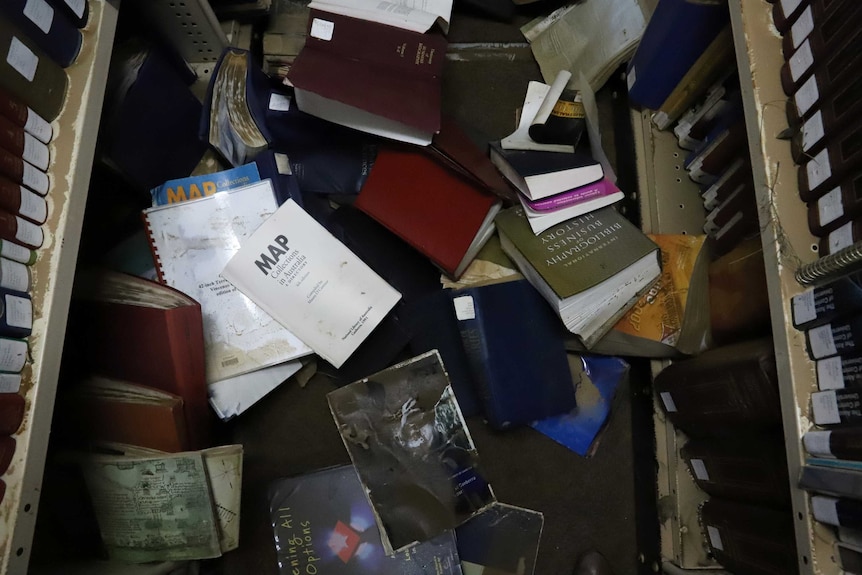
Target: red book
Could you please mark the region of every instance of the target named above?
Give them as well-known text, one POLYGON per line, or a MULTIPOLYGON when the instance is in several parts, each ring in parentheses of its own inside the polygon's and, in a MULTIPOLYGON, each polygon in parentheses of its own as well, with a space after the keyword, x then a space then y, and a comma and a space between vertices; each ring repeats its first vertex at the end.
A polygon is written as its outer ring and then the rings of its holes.
POLYGON ((0 435, 11 435, 17 432, 18 429, 23 421, 25 412, 25 402, 24 397, 16 393, 0 393, 0 435))
POLYGON ((17 126, 22 128, 45 144, 49 143, 53 135, 53 129, 50 123, 30 109, 24 102, 7 91, 0 87, 0 114, 17 126))
POLYGON ((307 37, 303 48, 289 69, 288 78, 294 87, 297 104, 302 111, 345 126, 411 143, 426 145, 440 128, 442 70, 448 41, 439 33, 418 33, 368 21, 311 9, 307 37))
POLYGON ((49 187, 49 179, 48 175, 20 157, 8 151, 4 148, 0 147, 0 174, 5 176, 13 181, 24 185, 43 196, 46 195, 49 187))
POLYGON ((50 156, 48 146, 27 132, 23 127, 17 126, 12 121, 0 115, 0 146, 9 152, 23 159, 41 170, 47 170, 50 156))
POLYGON ((493 219, 501 204, 498 199, 430 158, 423 152, 407 150, 381 149, 366 181, 355 202, 355 206, 376 220, 427 257, 448 275, 457 280, 493 232, 493 219))
POLYGON ((47 203, 44 198, 32 192, 23 185, 17 184, 0 175, 0 210, 4 210, 11 213, 20 215, 34 223, 39 224, 44 223, 47 218, 47 203))
POLYGON ((110 378, 145 385, 180 396, 183 400, 189 438, 192 448, 209 447, 213 415, 209 407, 205 377, 204 344, 201 308, 198 302, 174 288, 141 278, 115 272, 103 272, 96 275, 80 275, 76 283, 67 342, 74 342, 76 357, 80 358, 85 369, 110 378))
POLYGON ((0 436, 0 475, 5 474, 11 463, 16 447, 16 440, 10 436, 0 436))

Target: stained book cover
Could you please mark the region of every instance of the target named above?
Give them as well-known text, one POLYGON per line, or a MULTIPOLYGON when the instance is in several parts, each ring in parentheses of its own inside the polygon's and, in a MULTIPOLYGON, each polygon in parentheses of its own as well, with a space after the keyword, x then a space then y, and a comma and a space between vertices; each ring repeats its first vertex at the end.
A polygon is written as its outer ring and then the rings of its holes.
POLYGON ((279 573, 285 575, 296 573, 317 573, 321 575, 352 574, 401 575, 458 575, 462 573, 455 543, 455 537, 451 531, 391 556, 385 554, 373 512, 354 467, 347 465, 320 470, 299 476, 277 480, 270 487, 270 507, 279 573))
POLYGON ((420 541, 425 541, 459 525, 496 500, 479 464, 478 455, 438 353, 434 350, 391 367, 328 394, 330 409, 374 511, 385 551, 389 554, 420 541))

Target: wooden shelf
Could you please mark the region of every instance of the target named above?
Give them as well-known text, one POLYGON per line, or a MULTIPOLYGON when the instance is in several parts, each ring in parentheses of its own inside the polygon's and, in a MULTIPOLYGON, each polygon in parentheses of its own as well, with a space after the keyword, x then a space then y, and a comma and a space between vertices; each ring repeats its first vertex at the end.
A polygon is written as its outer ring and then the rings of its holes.
POLYGON ((3 478, 7 485, 5 497, 0 507, 0 573, 27 573, 47 449, 78 249, 118 13, 119 0, 91 0, 89 22, 83 32, 83 46, 76 62, 67 69, 69 84, 64 108, 53 124, 54 137, 50 145, 52 157, 49 173, 52 185, 47 196, 49 217, 43 226, 45 240, 33 269, 34 329, 29 341, 32 360, 25 366, 21 391, 27 400, 24 424, 16 435, 17 447, 10 469, 3 478))

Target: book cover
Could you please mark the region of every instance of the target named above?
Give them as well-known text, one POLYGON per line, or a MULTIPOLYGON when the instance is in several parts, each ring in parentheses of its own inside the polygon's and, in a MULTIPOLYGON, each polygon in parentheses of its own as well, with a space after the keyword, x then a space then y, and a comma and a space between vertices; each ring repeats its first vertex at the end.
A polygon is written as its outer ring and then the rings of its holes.
POLYGON ((527 199, 523 194, 518 194, 518 198, 523 208, 530 226, 534 233, 539 234, 560 223, 613 204, 621 200, 625 197, 622 191, 612 182, 608 178, 603 178, 597 182, 576 188, 535 202, 527 199), (539 206, 538 210, 533 206, 539 206))
POLYGON ((537 236, 531 230, 521 207, 517 206, 501 212, 495 220, 504 251, 514 260, 521 272, 557 311, 568 329, 580 337, 588 348, 603 337, 660 275, 660 255, 658 246, 622 215, 609 206, 562 223, 537 236))
POLYGON ((498 141, 490 142, 490 158, 505 177, 525 196, 531 200, 538 200, 601 180, 605 173, 601 164, 589 155, 578 152, 569 153, 528 150, 513 150, 503 149, 498 141))
POLYGON ((630 102, 654 110, 658 110, 692 66, 729 22, 728 8, 725 4, 691 2, 687 0, 660 0, 649 20, 638 45, 627 67, 627 83, 630 102))
POLYGON ((445 575, 461 575, 461 570, 454 534, 447 532, 390 556, 385 553, 373 511, 354 467, 348 465, 324 469, 301 475, 277 480, 271 484, 268 495, 279 573, 283 575, 291 575, 298 569, 304 573, 310 571, 324 575, 348 574, 401 575, 423 575, 430 573, 445 575))
POLYGON ((213 173, 170 180, 150 190, 153 206, 164 205, 211 196, 217 192, 234 189, 258 182, 261 178, 256 163, 250 163, 238 167, 213 173))
POLYGON ((49 57, 19 29, 4 18, 0 20, 0 52, 7 55, 4 59, 0 60, 0 87, 7 91, 14 97, 26 103, 37 115, 50 122, 57 118, 65 101, 68 79, 64 70, 49 57))
POLYGON ((46 54, 56 63, 64 68, 70 66, 75 60, 80 52, 83 41, 82 33, 67 17, 65 12, 58 10, 46 0, 7 0, 0 4, 0 11, 46 54))
POLYGON ((160 281, 180 290, 199 302, 202 310, 206 365, 206 381, 210 383, 308 355, 313 351, 298 337, 219 275, 242 246, 248 245, 253 232, 276 211, 277 207, 271 184, 265 180, 245 187, 217 194, 198 200, 148 208, 143 213, 160 281))
POLYGON ((391 554, 418 541, 425 541, 459 525, 496 500, 480 466, 477 452, 452 390, 439 354, 430 351, 329 393, 327 397, 334 419, 373 509, 386 554, 391 554))
POLYGON ((439 33, 418 33, 352 17, 311 9, 306 43, 288 72, 288 78, 295 88, 296 101, 302 111, 336 123, 370 133, 411 143, 427 145, 440 128, 442 70, 448 41, 439 33))
POLYGON ((150 386, 182 397, 191 448, 201 448, 209 445, 213 429, 213 420, 208 401, 202 313, 200 304, 185 294, 169 286, 119 272, 82 270, 77 275, 69 317, 67 347, 78 369, 129 382, 150 386))
POLYGON ((316 353, 338 368, 345 362, 398 302, 401 295, 292 200, 288 200, 243 241, 238 251, 226 262, 221 273, 223 278, 297 336, 316 353))
POLYGON ((456 528, 455 532, 461 564, 466 574, 519 573, 526 575, 533 575, 544 523, 544 516, 541 512, 497 502, 491 505, 482 512, 456 528))
POLYGON ((369 215, 427 257, 449 276, 457 279, 494 230, 493 219, 502 205, 499 199, 417 151, 387 149, 380 150, 368 177, 355 201, 354 206, 369 215))
POLYGON ((536 420, 570 411, 575 407, 575 386, 569 368, 566 351, 563 342, 566 331, 553 311, 528 281, 522 279, 450 291, 450 295, 471 374, 481 397, 484 415, 490 426, 500 430, 528 424, 536 420), (529 332, 530 338, 520 337, 529 332))

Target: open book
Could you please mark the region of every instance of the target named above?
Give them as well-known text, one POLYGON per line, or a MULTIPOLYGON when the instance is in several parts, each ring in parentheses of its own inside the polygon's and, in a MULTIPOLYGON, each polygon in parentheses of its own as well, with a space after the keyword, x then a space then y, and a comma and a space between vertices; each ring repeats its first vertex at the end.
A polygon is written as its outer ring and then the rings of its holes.
POLYGON ((308 8, 323 10, 329 12, 366 20, 422 33, 427 32, 435 23, 440 25, 442 31, 447 34, 454 0, 396 0, 385 2, 377 0, 312 0, 308 8))

